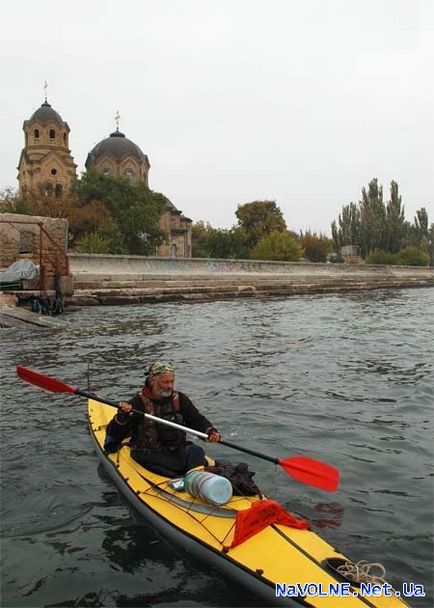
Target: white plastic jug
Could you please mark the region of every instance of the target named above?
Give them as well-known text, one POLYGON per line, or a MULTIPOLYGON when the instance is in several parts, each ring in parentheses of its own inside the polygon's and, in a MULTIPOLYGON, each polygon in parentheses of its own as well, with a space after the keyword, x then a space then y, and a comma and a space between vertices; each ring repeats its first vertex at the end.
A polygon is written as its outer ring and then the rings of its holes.
POLYGON ((197 471, 194 470, 187 473, 184 478, 184 489, 193 496, 201 499, 205 502, 216 505, 221 505, 225 504, 231 499, 233 491, 232 486, 229 480, 225 478, 209 472, 197 471))

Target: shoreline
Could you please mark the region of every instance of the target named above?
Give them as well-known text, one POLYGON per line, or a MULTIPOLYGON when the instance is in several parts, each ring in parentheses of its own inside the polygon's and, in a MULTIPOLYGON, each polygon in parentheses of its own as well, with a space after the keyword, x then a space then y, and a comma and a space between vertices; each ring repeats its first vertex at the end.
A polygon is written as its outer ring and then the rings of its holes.
MULTIPOLYGON (((301 295, 356 292, 366 290, 434 287, 434 267, 391 266, 383 265, 314 263, 306 262, 271 262, 267 261, 189 258, 161 258, 142 256, 91 254, 69 254, 70 275, 63 278, 62 291, 65 307, 134 304, 150 304, 166 302, 192 303, 245 298, 265 299, 301 295)), ((17 305, 21 308, 29 306, 34 298, 47 299, 56 297, 55 291, 19 290, 5 292, 15 296, 17 305)))
POLYGON ((392 289, 432 287, 433 281, 418 279, 414 280, 396 280, 368 282, 364 281, 357 282, 350 281, 343 283, 320 283, 316 282, 294 283, 271 282, 267 284, 258 284, 253 281, 243 281, 238 285, 228 285, 223 282, 219 285, 196 285, 170 286, 102 288, 81 289, 72 295, 65 297, 65 306, 96 306, 130 304, 150 304, 166 302, 207 302, 223 300, 244 299, 251 298, 265 300, 271 298, 333 293, 345 293, 386 289, 392 289))

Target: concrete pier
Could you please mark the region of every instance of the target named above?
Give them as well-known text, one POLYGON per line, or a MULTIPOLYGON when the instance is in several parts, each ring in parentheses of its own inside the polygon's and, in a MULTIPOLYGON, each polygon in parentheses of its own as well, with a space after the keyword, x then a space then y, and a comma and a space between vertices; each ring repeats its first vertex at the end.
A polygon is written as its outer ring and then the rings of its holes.
MULTIPOLYGON (((84 254, 69 254, 70 278, 73 293, 64 297, 65 306, 77 306, 207 301, 240 298, 250 298, 287 297, 293 295, 393 288, 434 286, 434 269, 430 267, 380 266, 367 265, 293 262, 275 262, 248 260, 199 259, 176 259, 139 256, 84 254)), ((9 292, 19 306, 29 307, 33 298, 46 298, 55 297, 55 291, 17 291, 9 292)), ((41 316, 33 315, 26 322, 41 316)))
POLYGON ((343 264, 319 264, 296 262, 275 262, 248 260, 197 259, 177 259, 119 255, 69 254, 69 260, 73 281, 73 295, 64 299, 66 304, 87 305, 133 304, 175 301, 183 302, 216 300, 249 297, 262 298, 300 294, 353 291, 355 290, 434 286, 434 269, 429 267, 382 266, 343 264))

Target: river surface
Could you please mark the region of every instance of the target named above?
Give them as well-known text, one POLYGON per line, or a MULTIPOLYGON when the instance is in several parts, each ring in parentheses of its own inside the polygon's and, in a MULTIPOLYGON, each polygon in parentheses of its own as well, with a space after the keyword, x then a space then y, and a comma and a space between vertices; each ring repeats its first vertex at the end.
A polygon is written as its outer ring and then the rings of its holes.
POLYGON ((87 427, 85 400, 71 395, 47 393, 17 379, 14 368, 19 363, 88 390, 88 365, 91 390, 112 399, 129 398, 142 383, 145 365, 159 357, 173 360, 177 371, 177 387, 187 393, 229 440, 280 458, 302 453, 331 463, 341 470, 341 486, 335 495, 292 481, 279 467, 221 446, 210 446, 211 455, 248 462, 260 487, 287 507, 309 518, 315 530, 352 559, 383 563, 387 571, 386 578, 400 590, 404 581, 424 585, 426 598, 408 600, 414 607, 433 607, 433 329, 434 289, 423 289, 376 291, 342 295, 303 296, 264 301, 250 300, 205 303, 82 308, 67 314, 61 327, 52 329, 2 329, 1 456, 1 602, 2 607, 178 606, 257 606, 259 602, 159 536, 123 500, 110 480, 101 472, 87 427))

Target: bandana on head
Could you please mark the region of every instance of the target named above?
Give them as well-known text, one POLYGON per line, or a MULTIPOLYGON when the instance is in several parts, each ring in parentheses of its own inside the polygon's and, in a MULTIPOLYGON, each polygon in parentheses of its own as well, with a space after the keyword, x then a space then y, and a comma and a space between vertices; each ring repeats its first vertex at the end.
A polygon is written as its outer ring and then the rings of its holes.
POLYGON ((146 374, 149 377, 154 377, 166 373, 174 373, 174 368, 172 364, 166 361, 158 361, 152 364, 151 364, 146 374))

